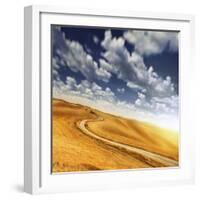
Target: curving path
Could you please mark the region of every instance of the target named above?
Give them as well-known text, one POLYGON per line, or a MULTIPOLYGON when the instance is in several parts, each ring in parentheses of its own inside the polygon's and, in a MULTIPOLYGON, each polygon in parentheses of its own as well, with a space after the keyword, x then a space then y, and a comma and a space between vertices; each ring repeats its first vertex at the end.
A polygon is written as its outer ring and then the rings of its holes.
MULTIPOLYGON (((131 152, 138 155, 138 156, 143 157, 146 161, 148 163, 153 163, 151 162, 157 163, 163 166, 167 166, 170 167, 174 166, 178 166, 178 162, 174 160, 164 156, 154 153, 138 148, 124 144, 107 139, 97 135, 86 128, 86 126, 87 122, 91 122, 95 120, 87 119, 86 119, 79 122, 77 122, 77 127, 85 134, 90 137, 100 141, 106 144, 119 149, 123 149, 129 152, 131 152)), ((103 121, 104 119, 100 117, 94 121, 103 121)))

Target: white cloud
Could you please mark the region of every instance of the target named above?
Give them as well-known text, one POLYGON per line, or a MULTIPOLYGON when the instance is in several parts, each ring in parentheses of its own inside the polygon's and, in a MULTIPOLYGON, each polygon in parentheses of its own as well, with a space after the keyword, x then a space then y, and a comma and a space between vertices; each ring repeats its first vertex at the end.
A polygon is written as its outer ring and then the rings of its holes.
POLYGON ((115 100, 115 95, 108 86, 104 89, 100 86, 94 82, 90 82, 86 80, 82 80, 78 85, 77 81, 72 77, 68 76, 67 75, 65 83, 61 81, 55 81, 54 86, 54 95, 57 96, 61 96, 66 94, 69 95, 75 96, 82 97, 93 100, 94 101, 98 100, 102 100, 110 102, 114 102, 115 100))
POLYGON ((165 104, 165 105, 173 110, 178 110, 178 101, 179 99, 177 95, 173 96, 164 98, 159 98, 155 97, 151 100, 154 102, 165 104))
POLYGON ((129 88, 141 91, 145 93, 146 91, 146 89, 141 86, 140 86, 133 82, 127 82, 127 87, 129 87, 129 88))
MULTIPOLYGON (((86 80, 82 81, 79 85, 72 77, 66 77, 66 84, 61 81, 54 81, 53 97, 58 98, 74 103, 79 103, 111 114, 123 116, 127 118, 131 118, 152 123, 157 124, 162 127, 170 128, 178 131, 178 120, 177 116, 172 113, 164 113, 159 111, 166 109, 164 104, 161 103, 156 105, 156 101, 163 101, 157 98, 152 106, 145 101, 145 95, 140 93, 138 97, 137 103, 134 104, 125 102, 126 101, 120 101, 116 99, 114 94, 109 87, 104 90, 98 85, 94 83, 91 83, 86 80)), ((172 98, 168 98, 164 100, 164 101, 170 103, 174 102, 172 98)), ((172 97, 177 99, 177 97, 172 97)))
POLYGON ((172 82, 170 77, 168 76, 164 79, 157 74, 154 70, 152 66, 148 68, 145 64, 142 56, 135 51, 130 54, 126 48, 124 44, 125 40, 121 37, 117 38, 112 37, 111 31, 105 31, 105 37, 101 44, 107 50, 102 54, 107 61, 108 61, 109 65, 106 69, 108 72, 115 73, 119 79, 121 79, 126 82, 127 86, 134 89, 138 90, 142 92, 145 92, 148 98, 157 97, 165 97, 173 95, 175 92, 174 86, 172 82))
POLYGON ((56 65, 65 63, 64 64, 69 67, 72 71, 76 72, 80 71, 84 76, 87 80, 92 81, 96 79, 101 80, 107 82, 111 76, 109 72, 102 68, 98 66, 97 62, 93 59, 91 55, 86 52, 85 51, 83 47, 80 43, 76 41, 72 41, 66 38, 65 39, 65 35, 58 29, 54 29, 54 38, 57 42, 56 44, 54 41, 54 46, 56 49, 56 53, 59 57, 59 62, 63 62, 56 65))
POLYGON ((58 65, 58 59, 57 58, 53 58, 52 61, 52 71, 53 79, 55 80, 59 80, 59 74, 57 70, 61 67, 58 65))
POLYGON ((102 44, 102 46, 106 49, 110 49, 112 52, 112 50, 114 51, 119 48, 119 49, 124 46, 124 42, 125 42, 124 38, 121 37, 117 38, 112 38, 112 34, 110 30, 106 30, 108 31, 105 31, 105 35, 104 39, 101 44, 102 44))
MULTIPOLYGON (((178 117, 178 96, 175 90, 170 76, 163 78, 156 72, 152 66, 148 67, 144 64, 143 55, 149 54, 150 50, 143 52, 138 50, 131 53, 125 48, 125 40, 123 37, 113 38, 111 32, 112 31, 106 31, 104 40, 100 43, 105 50, 102 54, 104 59, 100 58, 98 63, 94 61, 91 55, 85 52, 84 49, 80 43, 66 39, 64 35, 58 32, 56 37, 60 44, 59 47, 55 46, 57 50, 57 54, 59 58, 55 56, 53 59, 53 74, 56 77, 53 82, 54 86, 53 92, 53 96, 62 98, 69 101, 80 103, 99 109, 105 112, 109 112, 114 114, 132 118, 137 118, 144 121, 151 121, 156 123, 163 124, 163 126, 173 119, 173 122, 177 122, 178 117), (112 73, 125 82, 128 87, 138 94, 137 99, 131 103, 118 100, 114 93, 109 87, 103 88, 99 85, 95 83, 95 80, 102 80, 106 82, 110 79, 112 73), (68 76, 65 83, 60 80, 58 74, 56 73, 61 64, 63 66, 67 65, 75 72, 80 71, 86 79, 79 83, 73 78, 68 76)), ((125 92, 125 88, 118 88, 117 90, 120 94, 125 92)), ((176 125, 179 123, 174 123, 173 126, 176 125)), ((154 52, 161 52, 156 50, 154 52)))
POLYGON ((125 90, 124 88, 117 88, 117 91, 122 94, 126 91, 125 90))
POLYGON ((138 97, 141 99, 145 99, 146 97, 143 93, 139 93, 138 91, 138 97))
POLYGON ((108 71, 112 71, 112 67, 113 68, 109 63, 104 60, 105 59, 100 58, 99 61, 100 64, 100 68, 105 70, 108 71))
POLYGON ((93 36, 93 40, 95 44, 98 44, 99 42, 99 38, 97 36, 93 36))
POLYGON ((86 53, 91 54, 92 54, 92 50, 86 45, 84 45, 86 52, 86 53))
MULTIPOLYGON (((135 91, 138 91, 138 97, 133 104, 136 113, 140 113, 145 119, 145 117, 142 113, 146 113, 146 115, 156 118, 155 115, 160 116, 162 115, 166 117, 163 118, 169 118, 165 116, 173 117, 178 115, 178 97, 175 90, 174 85, 171 80, 170 76, 163 78, 156 72, 152 66, 147 67, 144 62, 143 57, 140 53, 135 51, 130 54, 124 45, 125 41, 122 37, 113 38, 110 30, 105 32, 105 37, 101 44, 106 51, 102 54, 109 64, 109 67, 105 68, 110 72, 116 74, 118 78, 126 82, 127 86, 135 91)), ((166 37, 158 34, 158 42, 161 38, 161 36, 164 38, 166 37)))
POLYGON ((178 95, 164 98, 153 97, 155 98, 150 99, 150 101, 147 101, 146 98, 145 94, 141 93, 138 92, 138 97, 135 102, 135 106, 140 110, 141 110, 156 114, 158 115, 163 114, 174 116, 177 116, 178 114, 178 95))
POLYGON ((127 41, 135 46, 135 51, 142 55, 144 55, 148 56, 154 54, 159 54, 163 52, 167 46, 168 44, 169 50, 170 51, 177 51, 178 47, 178 36, 177 32, 170 32, 148 31, 130 30, 124 33, 124 37, 127 41))

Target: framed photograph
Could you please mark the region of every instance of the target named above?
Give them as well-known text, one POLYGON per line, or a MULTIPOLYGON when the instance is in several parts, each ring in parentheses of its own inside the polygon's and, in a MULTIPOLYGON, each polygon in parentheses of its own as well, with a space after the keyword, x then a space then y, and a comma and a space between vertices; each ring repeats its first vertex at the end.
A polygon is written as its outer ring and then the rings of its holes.
POLYGON ((114 11, 78 10, 44 6, 31 6, 25 8, 25 129, 24 156, 25 160, 24 185, 25 191, 29 193, 41 193, 79 191, 114 188, 177 184, 192 183, 194 178, 194 127, 190 124, 192 113, 192 101, 191 96, 193 69, 194 21, 193 16, 180 14, 146 13, 114 11))

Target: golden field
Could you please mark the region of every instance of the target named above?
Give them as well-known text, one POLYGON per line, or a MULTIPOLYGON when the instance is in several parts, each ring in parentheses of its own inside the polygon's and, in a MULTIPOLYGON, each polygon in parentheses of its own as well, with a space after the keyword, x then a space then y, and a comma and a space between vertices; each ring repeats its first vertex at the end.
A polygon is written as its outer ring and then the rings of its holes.
POLYGON ((52 172, 65 172, 80 171, 103 170, 131 169, 136 168, 165 167, 178 166, 178 134, 168 130, 159 128, 150 124, 113 115, 96 110, 83 105, 75 104, 56 99, 53 99, 52 104, 52 172))

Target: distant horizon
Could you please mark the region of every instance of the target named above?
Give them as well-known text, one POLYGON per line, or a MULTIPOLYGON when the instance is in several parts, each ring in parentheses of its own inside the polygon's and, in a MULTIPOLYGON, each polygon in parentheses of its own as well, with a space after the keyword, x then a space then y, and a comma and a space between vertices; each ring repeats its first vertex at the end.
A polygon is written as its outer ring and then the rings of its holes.
POLYGON ((99 107, 97 106, 92 102, 83 101, 83 99, 70 99, 70 97, 64 96, 66 97, 59 96, 55 97, 54 95, 53 100, 65 101, 63 102, 69 103, 76 104, 98 110, 98 111, 113 115, 119 117, 121 117, 132 120, 136 120, 142 122, 150 124, 158 127, 161 128, 172 131, 175 133, 178 133, 178 128, 174 127, 170 127, 165 125, 165 123, 160 122, 159 124, 152 120, 148 120, 143 117, 140 117, 135 114, 134 115, 130 115, 126 113, 119 112, 119 110, 114 110, 114 111, 111 109, 99 107))
POLYGON ((131 29, 122 29, 70 27, 54 25, 52 27, 52 76, 53 98, 57 98, 87 106, 90 106, 101 111, 120 116, 150 123, 157 126, 177 131, 179 130, 179 118, 178 120, 179 104, 178 63, 178 32, 137 30, 131 29))

